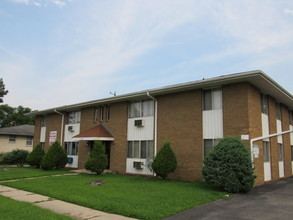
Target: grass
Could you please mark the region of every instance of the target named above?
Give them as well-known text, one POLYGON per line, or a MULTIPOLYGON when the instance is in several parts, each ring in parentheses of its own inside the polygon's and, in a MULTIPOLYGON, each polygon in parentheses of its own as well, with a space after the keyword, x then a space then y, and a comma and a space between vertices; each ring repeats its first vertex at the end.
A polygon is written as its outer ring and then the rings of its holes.
POLYGON ((1 166, 0 169, 0 181, 6 180, 19 179, 27 178, 31 177, 35 177, 48 176, 58 174, 62 174, 70 172, 67 170, 57 170, 47 171, 40 169, 33 168, 27 167, 9 167, 1 166))
POLYGON ((201 181, 193 182, 170 180, 165 180, 135 176, 128 176, 108 174, 97 176, 82 174, 75 176, 68 176, 50 177, 39 179, 34 179, 30 180, 26 179, 17 182, 1 183, 1 184, 45 195, 62 200, 103 211, 141 219, 161 219, 168 216, 173 215, 184 210, 222 198, 228 193, 221 191, 217 188, 205 184, 201 181), (98 186, 91 186, 87 183, 94 180, 102 180, 106 182, 102 185, 98 186))
POLYGON ((38 207, 36 205, 24 202, 22 202, 16 201, 6 197, 0 196, 0 207, 1 219, 10 220, 21 220, 25 219, 34 220, 72 220, 72 218, 63 215, 57 214, 49 210, 38 207))

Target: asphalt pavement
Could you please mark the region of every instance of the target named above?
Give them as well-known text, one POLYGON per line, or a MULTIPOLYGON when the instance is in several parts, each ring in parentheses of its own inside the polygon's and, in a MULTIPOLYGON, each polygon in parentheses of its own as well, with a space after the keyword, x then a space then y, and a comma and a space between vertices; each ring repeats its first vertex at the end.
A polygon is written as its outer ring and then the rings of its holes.
POLYGON ((219 200, 211 203, 199 206, 167 218, 165 220, 226 220, 293 220, 293 177, 282 179, 278 181, 272 182, 260 186, 254 187, 248 194, 241 194, 231 198, 219 200))

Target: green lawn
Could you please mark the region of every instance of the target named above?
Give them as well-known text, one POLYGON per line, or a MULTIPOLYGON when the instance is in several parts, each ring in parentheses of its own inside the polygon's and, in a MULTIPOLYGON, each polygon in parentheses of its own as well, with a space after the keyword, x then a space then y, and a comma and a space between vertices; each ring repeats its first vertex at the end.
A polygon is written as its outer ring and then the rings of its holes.
POLYGON ((36 205, 24 202, 22 202, 16 201, 6 197, 0 196, 0 219, 7 220, 72 220, 72 218, 63 215, 57 214, 49 210, 38 207, 36 205))
POLYGON ((48 176, 58 174, 62 174, 70 172, 67 170, 59 170, 47 171, 40 169, 33 168, 27 167, 10 167, 0 166, 0 181, 6 180, 19 179, 33 177, 48 176))
POLYGON ((135 176, 128 176, 108 174, 97 176, 83 174, 74 176, 46 177, 46 178, 29 180, 25 179, 20 181, 14 182, 1 183, 1 184, 45 195, 62 200, 78 204, 103 211, 141 219, 160 219, 177 213, 187 209, 225 197, 226 193, 212 186, 207 185, 200 181, 193 182, 170 180, 165 180, 135 176), (102 180, 106 182, 100 186, 91 186, 87 183, 94 180, 102 180))

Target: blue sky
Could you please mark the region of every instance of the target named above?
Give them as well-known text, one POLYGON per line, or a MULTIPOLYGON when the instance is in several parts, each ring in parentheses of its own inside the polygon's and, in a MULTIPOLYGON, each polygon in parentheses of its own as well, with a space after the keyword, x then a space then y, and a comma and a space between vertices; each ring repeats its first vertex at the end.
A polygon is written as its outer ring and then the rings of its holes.
POLYGON ((4 103, 14 107, 21 105, 37 110, 87 101, 111 96, 110 92, 116 91, 117 95, 174 84, 238 72, 261 69, 291 93, 293 92, 293 0, 187 0, 181 1, 163 0, 28 0, 0 0, 0 75, 10 93, 4 97, 4 103))

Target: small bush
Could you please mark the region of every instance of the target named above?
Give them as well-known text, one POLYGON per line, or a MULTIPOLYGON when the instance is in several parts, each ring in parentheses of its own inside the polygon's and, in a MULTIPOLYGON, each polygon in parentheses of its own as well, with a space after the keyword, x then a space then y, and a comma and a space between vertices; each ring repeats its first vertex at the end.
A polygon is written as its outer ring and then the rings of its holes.
POLYGON ((50 170, 54 168, 56 169, 60 169, 64 168, 68 161, 67 156, 64 150, 61 146, 59 142, 55 141, 50 147, 47 153, 46 152, 42 160, 41 165, 42 169, 46 170, 50 170))
POLYGON ((174 172, 177 167, 177 162, 176 157, 170 146, 170 144, 169 142, 165 142, 163 146, 156 156, 152 164, 152 168, 155 173, 159 176, 165 179, 170 173, 174 172))
POLYGON ((41 164, 41 162, 45 154, 45 153, 40 144, 38 144, 28 156, 27 159, 27 163, 32 166, 34 166, 38 168, 40 168, 41 164))
POLYGON ((90 158, 88 160, 85 165, 85 169, 89 170, 92 172, 96 173, 97 175, 102 173, 107 167, 108 159, 106 154, 105 153, 105 145, 100 141, 94 141, 93 148, 90 154, 90 158))
POLYGON ((17 149, 18 150, 13 150, 13 151, 8 153, 4 155, 3 159, 3 163, 6 164, 16 164, 18 166, 23 166, 23 165, 26 161, 26 159, 28 155, 28 151, 17 149))
POLYGON ((218 185, 222 187, 227 191, 231 193, 246 192, 250 191, 254 184, 255 177, 253 174, 253 170, 250 155, 249 153, 240 139, 232 137, 228 137, 222 139, 206 157, 204 160, 204 166, 202 170, 202 174, 204 179, 207 183, 214 184, 218 185))

